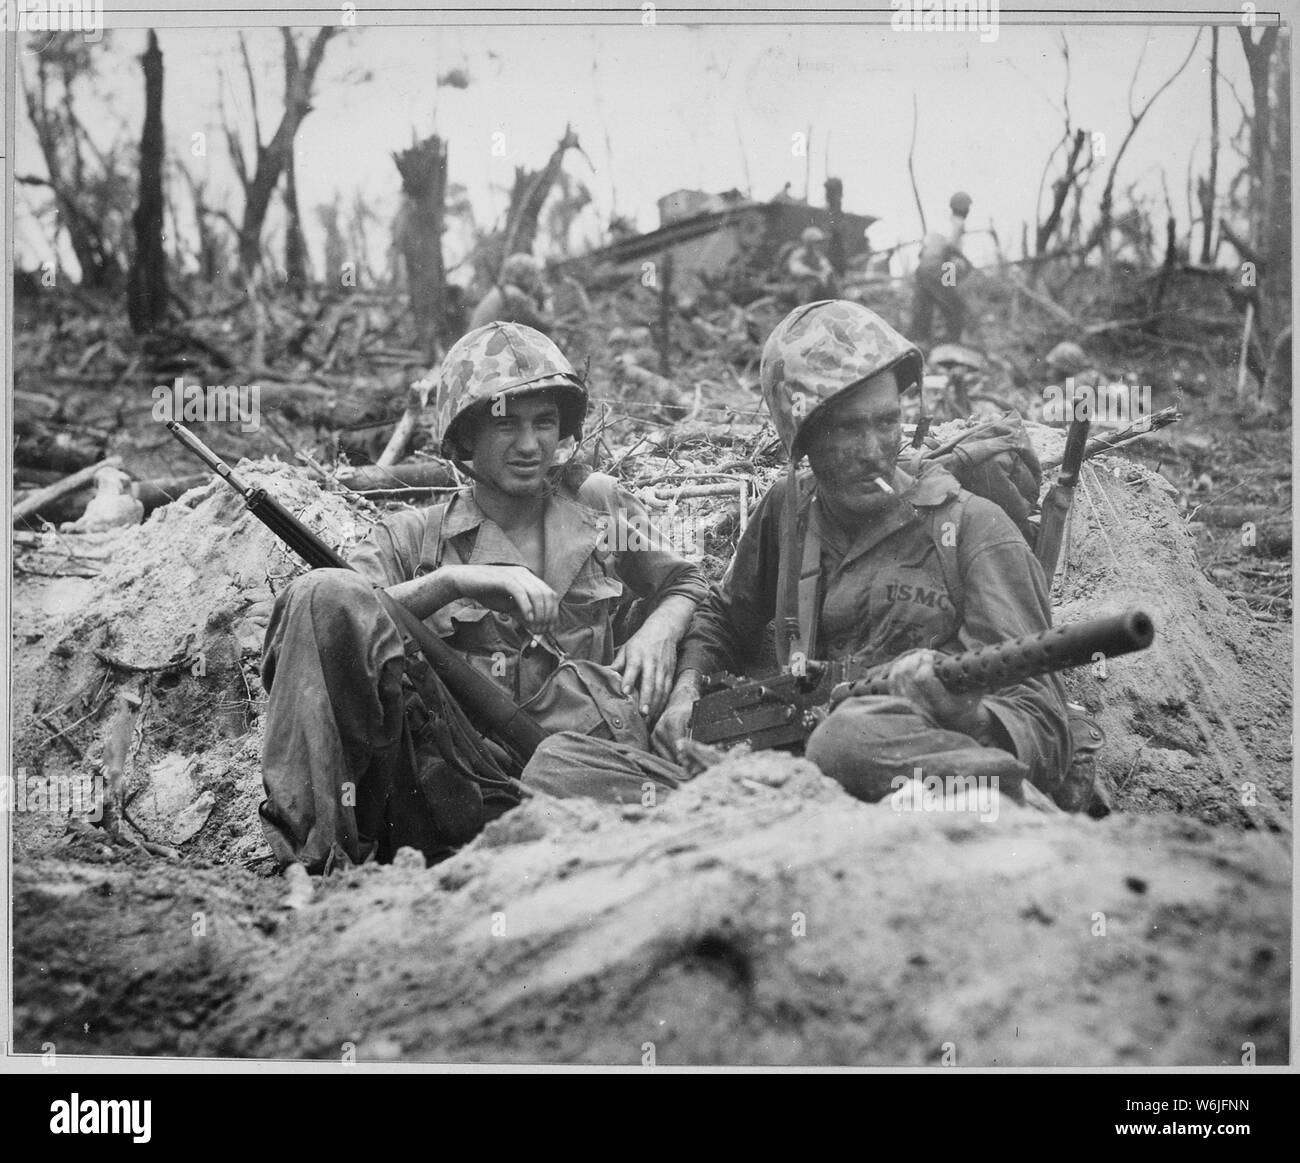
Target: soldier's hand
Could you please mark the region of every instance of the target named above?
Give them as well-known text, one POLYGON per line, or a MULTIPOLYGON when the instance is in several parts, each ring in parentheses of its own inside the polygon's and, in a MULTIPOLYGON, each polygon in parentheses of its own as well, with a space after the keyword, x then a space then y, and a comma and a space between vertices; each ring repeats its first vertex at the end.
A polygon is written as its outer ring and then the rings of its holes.
POLYGON ((958 695, 947 690, 935 673, 936 652, 924 649, 910 652, 894 660, 888 674, 890 693, 908 699, 916 705, 924 717, 942 727, 968 734, 982 742, 987 742, 989 716, 979 695, 972 694, 958 695))
POLYGON ((530 634, 553 631, 558 618, 559 600, 553 589, 524 566, 505 565, 451 565, 444 568, 458 596, 475 600, 492 610, 516 614, 530 634))
POLYGON ((669 697, 667 705, 657 722, 651 737, 651 748, 654 753, 672 762, 678 762, 677 744, 687 737, 687 730, 693 707, 699 696, 699 682, 697 672, 687 671, 680 676, 669 697))
POLYGON ((611 668, 623 676, 622 692, 627 696, 639 688, 639 708, 643 716, 651 719, 662 711, 667 700, 676 665, 677 647, 680 631, 674 632, 674 628, 660 624, 652 617, 620 648, 611 664, 611 668))

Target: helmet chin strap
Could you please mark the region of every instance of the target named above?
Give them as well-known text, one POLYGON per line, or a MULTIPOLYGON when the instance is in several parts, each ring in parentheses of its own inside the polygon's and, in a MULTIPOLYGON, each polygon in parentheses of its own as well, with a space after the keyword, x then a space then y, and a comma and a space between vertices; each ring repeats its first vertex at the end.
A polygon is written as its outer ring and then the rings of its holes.
POLYGON ((796 590, 795 576, 799 568, 801 540, 798 528, 798 465, 803 456, 792 453, 789 458, 784 513, 785 522, 779 551, 778 590, 777 598, 778 612, 775 627, 775 646, 778 663, 782 666, 788 666, 795 646, 800 640, 799 621, 794 603, 796 590))

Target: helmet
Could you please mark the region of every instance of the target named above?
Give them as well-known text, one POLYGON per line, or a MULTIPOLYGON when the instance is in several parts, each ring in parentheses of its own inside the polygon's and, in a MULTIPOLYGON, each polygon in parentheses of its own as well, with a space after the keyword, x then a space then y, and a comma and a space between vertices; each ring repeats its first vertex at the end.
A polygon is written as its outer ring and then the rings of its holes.
POLYGON ((790 313, 775 329, 764 346, 759 373, 764 400, 783 445, 794 460, 803 455, 798 441, 806 424, 814 411, 844 390, 879 372, 895 368, 901 392, 922 379, 923 359, 919 349, 867 307, 847 300, 828 300, 805 305, 790 313))
POLYGON ((826 242, 826 235, 822 230, 815 226, 809 226, 802 231, 801 238, 802 243, 806 245, 811 245, 826 242))
POLYGON ((968 215, 972 202, 970 196, 964 192, 959 191, 950 198, 950 209, 959 217, 964 218, 968 215))
POLYGON ((560 411, 560 437, 580 437, 588 400, 586 389, 567 359, 547 336, 523 324, 494 322, 467 333, 448 350, 439 371, 434 408, 433 430, 443 456, 450 459, 466 458, 463 442, 467 422, 497 399, 547 389, 555 390, 560 411))
POLYGON ((1078 344, 1070 341, 1064 341, 1056 345, 1046 356, 1046 362, 1054 371, 1067 376, 1077 375, 1088 368, 1090 362, 1086 354, 1078 344))
POLYGON ((507 257, 502 266, 499 281, 503 283, 511 283, 527 290, 537 287, 542 280, 543 272, 542 263, 532 255, 525 253, 516 253, 507 257))

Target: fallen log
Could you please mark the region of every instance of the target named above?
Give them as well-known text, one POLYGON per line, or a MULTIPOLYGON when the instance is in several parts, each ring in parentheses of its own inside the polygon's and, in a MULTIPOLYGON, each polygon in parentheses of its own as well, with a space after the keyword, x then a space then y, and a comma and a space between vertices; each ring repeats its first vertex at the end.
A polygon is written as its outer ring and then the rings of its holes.
POLYGON ((121 456, 112 456, 95 464, 88 466, 56 483, 36 491, 16 503, 12 515, 12 523, 16 524, 36 516, 42 508, 61 498, 82 488, 91 483, 96 473, 106 467, 120 468, 122 461, 121 456))
POLYGON ((143 505, 146 516, 156 509, 173 502, 192 489, 203 486, 213 479, 212 474, 204 473, 187 476, 165 478, 136 482, 132 486, 132 493, 143 505))
MULTIPOLYGON (((388 490, 407 488, 434 488, 454 486, 458 483, 449 465, 440 459, 430 459, 388 466, 370 465, 341 469, 330 475, 331 479, 353 491, 388 490)), ((319 471, 313 471, 312 476, 319 480, 327 479, 319 471)))
POLYGON ((396 464, 406 451, 415 432, 427 403, 429 391, 433 384, 427 380, 419 380, 412 384, 408 390, 406 409, 398 422, 388 443, 377 459, 377 465, 388 467, 396 464))

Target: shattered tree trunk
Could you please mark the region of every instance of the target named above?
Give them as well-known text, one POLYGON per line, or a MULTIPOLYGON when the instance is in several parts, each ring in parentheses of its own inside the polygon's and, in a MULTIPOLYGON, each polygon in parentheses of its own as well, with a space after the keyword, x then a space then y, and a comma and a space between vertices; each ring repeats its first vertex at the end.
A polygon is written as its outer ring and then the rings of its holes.
POLYGON ((402 179, 403 202, 394 227, 394 239, 404 259, 418 346, 431 359, 443 330, 446 292, 441 239, 444 227, 445 199, 447 179, 447 146, 436 134, 393 157, 402 179))
POLYGON ((1276 103, 1290 101, 1289 46, 1277 53, 1278 28, 1263 28, 1259 42, 1252 40, 1250 28, 1238 28, 1250 75, 1253 104, 1250 120, 1250 244, 1259 261, 1258 282, 1258 328, 1265 346, 1273 343, 1289 321, 1291 261, 1290 227, 1290 134, 1289 111, 1276 103))
POLYGON ((284 199, 287 215, 285 250, 285 264, 286 280, 290 289, 299 292, 305 290, 311 278, 309 259, 301 222, 296 187, 296 171, 293 153, 291 148, 286 165, 284 199))
POLYGON ((337 195, 332 203, 319 205, 316 209, 318 219, 325 232, 325 258, 324 281, 328 289, 333 289, 341 285, 345 255, 345 246, 339 223, 340 213, 337 195))
POLYGON ((59 225, 66 233, 81 271, 80 283, 83 288, 118 293, 122 288, 123 270, 112 246, 119 240, 106 238, 104 224, 86 204, 81 182, 84 172, 80 141, 87 135, 74 115, 72 94, 65 89, 62 99, 63 119, 51 109, 55 99, 49 88, 49 72, 54 67, 46 54, 36 52, 37 89, 34 93, 27 85, 25 75, 20 71, 28 116, 36 134, 49 176, 48 180, 32 176, 15 176, 15 182, 48 187, 57 202, 59 225), (66 148, 72 155, 65 170, 62 151, 66 148))
POLYGON ((253 176, 243 181, 246 201, 239 237, 239 258, 241 270, 247 275, 258 265, 261 255, 261 232, 274 190, 290 158, 294 139, 301 122, 311 110, 311 88, 328 42, 337 29, 326 26, 320 29, 312 43, 305 63, 300 63, 292 31, 283 27, 285 78, 285 109, 280 123, 269 144, 264 147, 256 143, 257 164, 253 176))
POLYGON ((1083 146, 1087 140, 1087 134, 1082 128, 1076 131, 1073 144, 1067 158, 1065 172, 1053 185, 1053 203, 1049 214, 1037 231, 1035 253, 1036 258, 1041 259, 1047 252, 1050 241, 1060 225, 1062 212, 1070 191, 1074 184, 1077 176, 1076 168, 1083 146))
MULTIPOLYGON (((1179 261, 1176 239, 1176 220, 1170 215, 1167 220, 1166 232, 1165 256, 1148 309, 1148 315, 1156 316, 1161 309, 1170 283, 1176 271, 1179 261)), ((1150 330, 1155 331, 1159 327, 1158 320, 1151 323, 1150 330)))
POLYGON ((1249 121, 1250 179, 1251 196, 1250 215, 1250 240, 1257 253, 1267 254, 1266 235, 1271 215, 1270 197, 1272 193, 1270 134, 1269 68, 1277 38, 1277 28, 1265 28, 1258 43, 1252 40, 1250 27, 1238 28, 1248 67, 1253 101, 1252 112, 1249 121))
POLYGON ((162 172, 165 145, 162 118, 163 60, 155 32, 151 28, 148 38, 148 46, 141 58, 145 79, 146 104, 140 156, 140 182, 137 206, 134 213, 135 252, 129 276, 127 303, 129 321, 134 334, 150 333, 165 320, 168 296, 165 255, 162 242, 164 208, 162 172))
POLYGON ((825 198, 829 216, 830 234, 827 246, 827 257, 837 274, 843 275, 846 264, 842 219, 843 183, 838 177, 828 177, 824 183, 825 198))
POLYGON ((1200 265, 1210 266, 1213 261, 1213 235, 1217 179, 1219 135, 1218 101, 1217 97, 1218 81, 1218 27, 1211 28, 1210 83, 1210 113, 1211 117, 1208 178, 1198 184, 1198 194, 1203 222, 1202 243, 1200 255, 1200 265))
POLYGON ((532 173, 517 166, 501 260, 515 253, 532 253, 536 239, 541 210, 551 189, 559 178, 564 155, 570 148, 580 148, 577 136, 567 124, 565 132, 542 172, 532 173))
POLYGON ((216 282, 221 273, 223 247, 211 228, 208 220, 216 214, 206 203, 206 181, 200 183, 182 162, 176 165, 189 189, 194 212, 194 223, 198 239, 197 256, 204 281, 211 284, 216 282))

